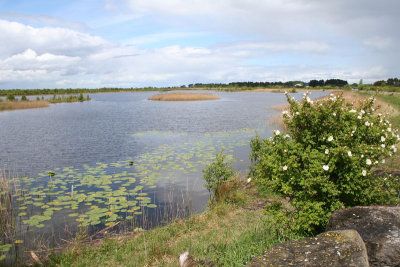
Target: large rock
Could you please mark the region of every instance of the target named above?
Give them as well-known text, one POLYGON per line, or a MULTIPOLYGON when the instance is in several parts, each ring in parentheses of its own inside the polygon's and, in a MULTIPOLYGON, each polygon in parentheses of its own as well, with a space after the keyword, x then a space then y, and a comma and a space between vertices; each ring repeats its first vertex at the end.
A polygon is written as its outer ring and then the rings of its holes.
POLYGON ((319 266, 324 267, 331 266, 340 267, 344 266, 349 267, 360 267, 369 266, 365 245, 359 234, 353 230, 344 230, 342 231, 332 231, 323 233, 315 237, 302 239, 297 241, 291 241, 283 244, 277 245, 268 251, 262 256, 254 259, 248 266, 256 267, 257 266, 272 266, 276 267, 297 266, 319 266))
POLYGON ((333 214, 328 224, 327 230, 355 229, 360 234, 364 241, 367 248, 369 261, 371 266, 400 266, 400 207, 369 206, 367 207, 357 207, 340 210, 333 214))

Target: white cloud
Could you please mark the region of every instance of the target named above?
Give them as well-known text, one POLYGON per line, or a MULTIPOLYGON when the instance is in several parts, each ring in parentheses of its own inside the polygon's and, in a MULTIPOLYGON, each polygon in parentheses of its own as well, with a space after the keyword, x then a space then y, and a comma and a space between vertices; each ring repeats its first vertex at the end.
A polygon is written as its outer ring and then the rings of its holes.
POLYGON ((32 49, 40 53, 50 53, 67 55, 72 56, 78 56, 86 53, 95 51, 109 45, 109 43, 100 37, 64 28, 52 27, 35 28, 31 26, 20 23, 3 20, 0 19, 0 43, 4 45, 0 45, 0 58, 4 58, 24 51, 27 49, 32 49))

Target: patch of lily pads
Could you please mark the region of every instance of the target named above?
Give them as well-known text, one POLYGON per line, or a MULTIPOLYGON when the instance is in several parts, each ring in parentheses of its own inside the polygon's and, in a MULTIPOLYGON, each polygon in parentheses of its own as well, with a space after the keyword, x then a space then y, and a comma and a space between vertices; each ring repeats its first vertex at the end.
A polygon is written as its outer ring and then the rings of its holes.
MULTIPOLYGON (((44 171, 33 177, 23 177, 20 181, 18 193, 15 199, 19 221, 29 229, 42 228, 49 224, 57 214, 63 214, 66 219, 65 223, 74 223, 82 227, 95 226, 111 226, 122 220, 129 220, 142 215, 144 210, 157 208, 156 200, 149 195, 149 191, 156 190, 157 182, 169 180, 173 181, 178 177, 184 177, 195 174, 201 175, 202 169, 214 159, 216 153, 222 149, 233 159, 232 155, 235 148, 241 146, 248 146, 248 140, 254 135, 254 131, 250 129, 244 129, 234 132, 217 132, 204 134, 195 141, 183 138, 184 142, 169 144, 163 144, 150 151, 141 154, 133 158, 128 158, 120 161, 107 163, 103 162, 79 167, 67 167, 44 171)), ((150 134, 142 133, 135 134, 133 138, 160 138, 153 130, 150 134)), ((164 137, 168 137, 173 134, 159 132, 164 137)), ((0 247, 4 251, 8 246, 0 247)))

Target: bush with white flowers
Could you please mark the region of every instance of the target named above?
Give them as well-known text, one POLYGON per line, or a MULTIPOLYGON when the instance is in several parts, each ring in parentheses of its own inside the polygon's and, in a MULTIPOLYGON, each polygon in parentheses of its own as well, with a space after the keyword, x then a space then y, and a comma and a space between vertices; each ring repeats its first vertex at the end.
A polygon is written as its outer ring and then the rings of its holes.
POLYGON ((331 212, 342 207, 376 203, 383 199, 379 194, 379 178, 372 175, 371 170, 396 152, 399 138, 396 130, 392 129, 391 124, 380 114, 375 114, 374 107, 374 99, 370 98, 357 108, 347 104, 342 96, 332 95, 328 98, 313 102, 306 93, 303 100, 298 102, 288 95, 289 109, 282 114, 287 131, 286 136, 276 130, 271 138, 263 139, 256 137, 251 141, 252 176, 261 189, 274 191, 289 197, 296 208, 296 213, 299 229, 309 234, 322 229, 327 221, 331 212))

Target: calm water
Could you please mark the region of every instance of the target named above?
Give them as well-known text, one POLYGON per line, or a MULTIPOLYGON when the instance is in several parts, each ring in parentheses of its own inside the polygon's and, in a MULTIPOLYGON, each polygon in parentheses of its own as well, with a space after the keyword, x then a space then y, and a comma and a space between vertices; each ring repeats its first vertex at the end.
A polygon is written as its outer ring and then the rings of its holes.
MULTIPOLYGON (((27 191, 28 198, 18 200, 18 224, 20 239, 39 234, 45 235, 52 231, 52 241, 57 242, 53 234, 68 225, 72 227, 78 222, 97 230, 120 219, 134 217, 137 226, 148 228, 171 219, 204 209, 209 196, 203 185, 201 171, 221 149, 231 156, 236 169, 245 171, 248 166, 249 139, 257 133, 264 136, 269 135, 276 126, 271 124, 270 119, 280 114, 274 107, 286 103, 285 95, 277 93, 247 92, 231 93, 215 92, 222 99, 214 101, 182 102, 155 102, 147 100, 154 92, 93 94, 90 102, 52 105, 48 108, 5 112, 0 112, 0 168, 24 178, 19 185, 27 191), (115 214, 106 219, 100 216, 105 214, 104 206, 115 214), (129 215, 132 206, 137 208, 136 213, 129 215), (51 170, 54 176, 48 174, 51 170)), ((312 97, 322 96, 324 92, 313 92, 312 97)), ((295 94, 295 98, 300 98, 301 94, 295 94)))

